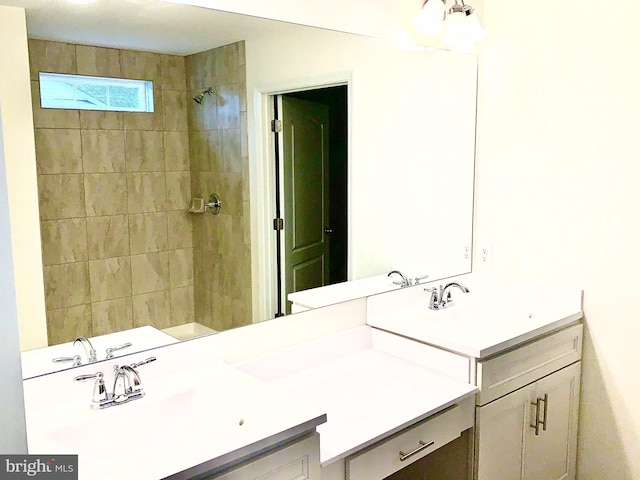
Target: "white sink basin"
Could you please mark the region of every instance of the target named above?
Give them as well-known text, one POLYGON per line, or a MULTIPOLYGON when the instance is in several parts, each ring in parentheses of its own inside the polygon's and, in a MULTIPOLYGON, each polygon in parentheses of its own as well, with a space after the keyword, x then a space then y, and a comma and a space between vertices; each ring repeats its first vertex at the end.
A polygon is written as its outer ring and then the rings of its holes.
MULTIPOLYGON (((220 361, 211 361, 206 367, 190 369, 179 373, 165 376, 142 375, 145 397, 123 404, 99 410, 89 409, 93 384, 64 384, 64 388, 76 390, 79 400, 50 409, 41 408, 36 412, 27 411, 27 428, 29 453, 59 453, 79 454, 81 478, 130 478, 156 480, 201 464, 212 462, 219 458, 228 459, 238 455, 246 455, 246 446, 257 444, 322 416, 292 406, 276 391, 258 380, 220 361)), ((107 374, 107 386, 112 381, 107 374)))

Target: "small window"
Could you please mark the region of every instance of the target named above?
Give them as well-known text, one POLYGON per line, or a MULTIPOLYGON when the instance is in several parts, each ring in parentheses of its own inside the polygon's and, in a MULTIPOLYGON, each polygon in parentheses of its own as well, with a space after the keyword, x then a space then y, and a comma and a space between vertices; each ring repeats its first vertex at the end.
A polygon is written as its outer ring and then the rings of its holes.
POLYGON ((41 106, 43 108, 95 110, 138 112, 153 112, 153 85, 151 81, 87 76, 48 73, 39 73, 41 106))

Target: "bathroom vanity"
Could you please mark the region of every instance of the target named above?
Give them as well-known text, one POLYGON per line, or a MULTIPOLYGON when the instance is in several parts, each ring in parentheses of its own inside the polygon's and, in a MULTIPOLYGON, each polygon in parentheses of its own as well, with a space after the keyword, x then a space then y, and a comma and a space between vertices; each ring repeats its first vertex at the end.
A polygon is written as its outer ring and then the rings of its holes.
MULTIPOLYGON (((411 287, 314 310, 126 357, 126 362, 138 362, 153 353, 157 361, 140 368, 146 398, 97 412, 89 409, 91 386, 73 381, 74 376, 94 371, 95 364, 24 381, 30 452, 35 453, 80 453, 80 478, 272 480, 383 480, 414 462, 421 461, 455 441, 472 438, 467 465, 456 479, 574 478, 582 335, 580 290, 528 288, 483 283, 469 276, 462 279, 471 288, 471 293, 454 292, 454 305, 439 311, 429 310, 424 286, 411 287), (501 292, 501 302, 488 301, 497 290, 501 292)), ((101 362, 100 369, 109 377, 114 361, 101 362)))

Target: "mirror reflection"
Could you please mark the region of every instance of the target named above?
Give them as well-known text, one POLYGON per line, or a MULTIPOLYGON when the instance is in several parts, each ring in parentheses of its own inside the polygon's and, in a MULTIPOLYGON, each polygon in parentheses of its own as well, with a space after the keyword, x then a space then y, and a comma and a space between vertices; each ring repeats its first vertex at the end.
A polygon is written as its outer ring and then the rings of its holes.
MULTIPOLYGON (((328 294, 299 300, 298 310, 397 288, 386 273, 399 269, 411 279, 427 275, 433 280, 470 271, 475 123, 476 59, 473 55, 435 50, 407 51, 381 40, 182 5, 117 2, 119 7, 93 18, 86 13, 99 5, 84 5, 81 13, 42 1, 40 11, 27 11, 47 321, 48 344, 59 346, 36 354, 45 361, 85 354, 76 338, 89 337, 100 359, 110 347, 123 354, 260 321, 291 311, 290 292, 348 280, 343 286, 330 285, 328 294), (40 109, 38 73, 42 72, 152 80, 155 110, 148 113, 40 109), (316 166, 299 162, 306 152, 294 148, 311 142, 291 137, 313 124, 321 128, 306 132, 334 157, 320 157, 316 166), (317 243, 326 243, 321 259, 314 253, 297 261, 291 257, 317 243), (275 113, 280 115, 284 132, 277 141, 270 128, 275 113), (203 209, 215 193, 222 205, 217 216, 203 209), (280 217, 292 228, 274 231, 274 220, 280 217), (321 122, 309 114, 310 104, 326 115, 321 122), (301 194, 306 187, 321 197, 301 194), (326 187, 317 188, 328 171, 326 187)), ((60 361, 53 368, 72 366, 74 361, 60 361)))

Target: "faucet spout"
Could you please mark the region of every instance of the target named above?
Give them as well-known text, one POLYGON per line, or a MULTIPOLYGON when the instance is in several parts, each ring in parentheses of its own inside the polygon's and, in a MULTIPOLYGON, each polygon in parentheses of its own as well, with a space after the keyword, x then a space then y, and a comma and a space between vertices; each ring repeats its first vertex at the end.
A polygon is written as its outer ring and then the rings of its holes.
POLYGON ((90 341, 87 337, 82 336, 75 339, 73 343, 74 346, 76 342, 80 342, 85 351, 87 358, 87 363, 97 362, 97 353, 90 341))
POLYGON ((400 286, 401 288, 406 287, 411 285, 411 281, 401 272, 398 270, 391 270, 393 271, 389 272, 387 276, 390 277, 393 275, 398 275, 402 278, 401 279, 400 281, 393 281, 394 284, 400 286))

